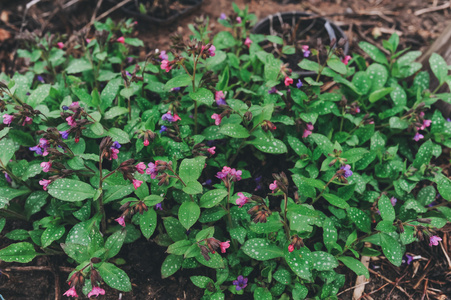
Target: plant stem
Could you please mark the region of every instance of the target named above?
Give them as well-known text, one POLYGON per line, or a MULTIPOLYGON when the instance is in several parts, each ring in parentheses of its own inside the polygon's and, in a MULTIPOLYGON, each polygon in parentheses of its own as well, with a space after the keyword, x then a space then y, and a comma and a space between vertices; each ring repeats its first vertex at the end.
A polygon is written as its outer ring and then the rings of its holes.
MULTIPOLYGON (((99 187, 100 193, 98 205, 98 210, 102 217, 101 222, 101 232, 104 233, 106 232, 106 219, 104 207, 103 202, 103 189, 102 191, 103 182, 104 178, 102 178, 102 153, 100 153, 99 156, 99 187)), ((111 173, 106 176, 106 177, 110 175, 111 173)))
POLYGON ((323 190, 320 193, 312 202, 312 204, 314 203, 321 198, 322 195, 330 183, 334 180, 336 176, 334 175, 325 186, 323 190))
POLYGON ((288 225, 287 218, 287 196, 284 192, 284 210, 283 214, 284 220, 284 226, 286 237, 289 242, 290 239, 290 229, 288 225))

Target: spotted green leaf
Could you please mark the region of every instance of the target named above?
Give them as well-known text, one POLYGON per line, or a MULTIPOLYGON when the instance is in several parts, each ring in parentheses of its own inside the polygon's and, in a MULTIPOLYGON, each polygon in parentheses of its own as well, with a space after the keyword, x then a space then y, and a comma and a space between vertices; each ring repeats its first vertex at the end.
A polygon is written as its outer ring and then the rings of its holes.
POLYGON ((171 90, 172 88, 181 87, 187 86, 192 84, 192 80, 190 76, 187 74, 182 74, 171 79, 165 84, 164 89, 167 91, 171 90))
POLYGON ((385 220, 393 222, 395 219, 396 218, 395 211, 392 204, 390 200, 386 195, 382 195, 380 198, 378 203, 378 207, 380 211, 382 219, 385 220))
POLYGON ((398 267, 401 265, 403 253, 401 247, 400 243, 395 239, 389 235, 381 232, 380 236, 380 240, 383 252, 387 259, 393 264, 398 267))
POLYGON ((371 230, 371 222, 369 216, 365 213, 357 208, 352 207, 347 210, 347 211, 349 218, 356 224, 357 228, 364 232, 369 233, 371 230))
POLYGON ((254 295, 254 300, 272 300, 273 298, 270 291, 266 288, 261 287, 257 287, 254 291, 253 297, 254 295))
POLYGON ((52 196, 60 200, 72 202, 79 201, 93 197, 95 191, 92 186, 86 183, 76 180, 69 179, 63 178, 65 179, 58 179, 54 182, 49 185, 48 189, 48 193, 52 196))
POLYGON ((120 291, 127 292, 132 290, 130 279, 127 274, 121 269, 110 263, 103 262, 97 269, 99 272, 102 279, 105 283, 111 287, 120 291))
POLYGON ((64 226, 60 225, 50 225, 43 233, 41 237, 41 243, 44 248, 49 246, 52 242, 57 240, 61 238, 64 234, 65 230, 64 226))
POLYGON ((428 205, 434 201, 436 196, 436 191, 434 187, 432 186, 426 186, 420 190, 417 196, 417 201, 423 205, 424 206, 428 205))
POLYGON ((220 268, 224 268, 224 262, 221 256, 218 252, 213 253, 215 254, 211 253, 208 254, 210 258, 208 261, 201 255, 198 255, 195 257, 198 262, 207 267, 216 269, 220 268))
POLYGON ((429 64, 431 69, 441 84, 444 82, 448 73, 448 68, 445 60, 439 54, 435 53, 434 53, 430 56, 429 60, 429 64))
POLYGON ((91 64, 87 59, 82 58, 80 59, 74 59, 71 61, 66 69, 66 73, 69 74, 73 74, 82 72, 87 71, 92 69, 92 65, 91 64))
POLYGON ((198 219, 200 215, 200 209, 198 205, 194 202, 184 202, 180 207, 178 213, 179 220, 182 225, 188 230, 191 226, 195 224, 198 219))
POLYGON ((323 194, 323 197, 332 205, 336 206, 340 208, 345 209, 349 208, 349 204, 338 196, 333 194, 323 194))
POLYGON ((49 96, 50 92, 51 86, 50 84, 43 84, 36 88, 27 99, 26 102, 28 104, 34 108, 38 105, 43 102, 45 98, 49 96))
POLYGON ((118 254, 125 240, 127 233, 125 229, 120 229, 122 230, 117 231, 110 236, 108 238, 105 243, 105 247, 106 251, 104 255, 105 255, 105 260, 106 260, 115 256, 118 254))
POLYGON ((193 244, 191 241, 185 240, 181 240, 174 243, 169 246, 166 252, 171 254, 178 255, 184 255, 185 253, 193 244))
POLYGON ((213 284, 213 280, 211 278, 204 276, 191 276, 190 279, 193 283, 195 285, 200 288, 204 289, 206 288, 208 284, 213 284))
POLYGON ((265 239, 257 238, 246 241, 242 248, 243 252, 252 258, 258 260, 263 261, 283 256, 283 251, 277 245, 271 244, 265 239))
POLYGON ((331 219, 327 217, 324 221, 323 226, 323 237, 324 243, 326 247, 329 252, 334 248, 336 247, 337 243, 338 233, 331 219))
POLYGON ((181 178, 185 183, 191 181, 197 181, 200 176, 203 169, 204 169, 206 157, 202 156, 198 156, 198 157, 191 159, 186 159, 182 160, 182 161, 179 168, 179 175, 181 178))
POLYGON ((293 272, 301 278, 307 280, 312 280, 313 257, 310 251, 307 247, 302 247, 298 250, 295 250, 290 253, 287 248, 284 252, 285 254, 285 259, 287 263, 293 272))
POLYGON ((434 145, 432 141, 430 140, 427 141, 421 145, 415 157, 413 164, 414 167, 419 169, 423 164, 428 164, 432 158, 434 145))
POLYGON ((129 143, 130 141, 130 139, 129 134, 122 130, 118 128, 110 128, 107 134, 107 135, 111 137, 113 141, 117 141, 121 144, 129 143))
POLYGON ((139 218, 140 218, 139 223, 141 231, 146 239, 149 239, 155 231, 157 223, 157 215, 154 209, 155 208, 149 208, 148 210, 143 212, 143 214, 141 214, 139 218))
POLYGON ((361 41, 360 43, 359 41, 359 46, 364 52, 368 54, 368 56, 376 62, 386 65, 388 65, 388 62, 386 57, 384 53, 375 46, 367 42, 363 41, 361 41))
MULTIPOLYGON (((0 149, 2 149, 2 151, 0 151, 0 162, 1 160, 3 166, 6 167, 10 161, 10 160, 13 156, 16 150, 18 150, 19 146, 17 143, 16 143, 11 139, 7 137, 0 140, 0 149)), ((0 195, 4 196, 4 193, 0 195)))
POLYGON ((222 126, 221 125, 219 132, 222 134, 235 138, 245 138, 249 137, 249 133, 247 129, 241 125, 239 124, 226 124, 222 126))
POLYGON ((273 278, 279 282, 285 285, 290 285, 292 281, 291 274, 288 270, 281 268, 280 268, 273 274, 273 278))
POLYGON ((210 106, 214 103, 215 99, 213 93, 210 91, 204 88, 200 88, 196 92, 192 92, 188 95, 194 100, 197 101, 199 105, 202 104, 206 104, 204 105, 210 106))
POLYGON ((18 243, 12 244, 5 248, 0 250, 0 260, 7 262, 12 262, 27 263, 33 260, 38 253, 36 253, 32 244, 25 242, 18 243))
POLYGON ((334 256, 326 252, 320 251, 311 252, 313 264, 312 268, 317 270, 322 271, 330 270, 338 266, 338 263, 334 256))
POLYGON ((330 153, 333 153, 334 147, 334 146, 330 140, 325 136, 320 134, 312 133, 310 136, 315 142, 322 153, 326 156, 330 153))
POLYGON ((247 233, 246 229, 242 227, 238 227, 230 229, 230 234, 232 238, 237 240, 240 244, 243 244, 245 242, 245 238, 247 233))
POLYGON ((182 240, 187 238, 186 231, 179 221, 175 218, 171 217, 168 217, 163 219, 163 223, 167 233, 174 242, 177 241, 182 240))

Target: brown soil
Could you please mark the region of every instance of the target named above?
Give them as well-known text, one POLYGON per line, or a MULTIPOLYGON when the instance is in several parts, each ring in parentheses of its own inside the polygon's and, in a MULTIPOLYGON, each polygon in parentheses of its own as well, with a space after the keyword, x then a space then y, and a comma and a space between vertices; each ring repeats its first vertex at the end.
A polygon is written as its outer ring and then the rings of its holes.
MULTIPOLYGON (((401 37, 401 48, 409 47, 424 51, 442 31, 446 27, 450 12, 449 8, 425 13, 415 16, 420 9, 441 5, 447 1, 401 0, 370 0, 366 1, 352 0, 307 0, 301 1, 235 0, 239 7, 249 6, 249 11, 256 14, 259 19, 279 11, 304 11, 323 15, 333 21, 343 29, 348 36, 351 52, 362 53, 356 44, 360 41, 364 40, 381 45, 381 40, 388 38, 395 30, 401 37)), ((431 248, 425 242, 407 247, 408 252, 413 255, 422 255, 420 259, 410 265, 404 265, 398 268, 394 267, 384 259, 374 260, 370 265, 376 272, 380 272, 385 279, 372 273, 370 283, 365 286, 365 299, 408 299, 406 292, 414 299, 447 299, 451 294, 451 274, 442 250, 438 247, 431 248), (386 284, 388 280, 403 288, 406 294, 392 283, 386 284)), ((131 278, 134 291, 122 294, 122 299, 200 299, 203 292, 190 283, 189 276, 202 274, 214 278, 214 271, 207 269, 192 269, 179 271, 175 275, 163 280, 160 276, 160 268, 165 255, 165 248, 157 246, 155 242, 142 239, 130 245, 125 245, 119 255, 126 263, 123 268, 131 278)), ((67 288, 67 272, 59 271, 58 267, 73 267, 62 256, 38 257, 26 266, 50 268, 57 271, 21 271, 11 267, 24 267, 24 265, 0 262, 0 293, 6 300, 45 299, 63 299, 61 295, 67 288), (60 294, 55 296, 55 290, 59 290, 60 294)), ((38 29, 59 34, 69 34, 82 28, 91 18, 97 1, 81 0, 69 8, 63 9, 58 4, 70 2, 57 0, 44 0, 30 8, 23 27, 30 30, 38 29)), ((168 26, 161 26, 139 22, 136 35, 144 41, 146 49, 141 51, 140 56, 144 57, 147 52, 157 48, 161 50, 169 48, 169 36, 176 32, 183 34, 186 39, 190 34, 187 24, 192 23, 196 17, 202 14, 210 18, 212 34, 224 29, 216 20, 222 12, 230 15, 233 11, 229 0, 205 0, 200 9, 168 26)), ((18 43, 13 39, 22 26, 22 17, 28 0, 0 1, 0 71, 12 73, 19 67, 13 63, 18 43)), ((9 221, 0 238, 0 249, 13 242, 2 236, 8 231, 29 226, 21 222, 9 221)), ((351 288, 355 283, 355 276, 352 272, 344 271, 347 275, 347 284, 342 291, 351 288)), ((120 293, 109 289, 107 295, 98 299, 120 299, 120 293)), ((112 7, 111 1, 105 0, 97 15, 112 7)), ((444 239, 445 251, 450 253, 448 234, 444 228, 444 239)), ((339 299, 351 299, 353 290, 340 294, 339 299)), ((109 15, 116 19, 126 17, 119 10, 109 15)), ((226 299, 234 299, 229 295, 226 299)))

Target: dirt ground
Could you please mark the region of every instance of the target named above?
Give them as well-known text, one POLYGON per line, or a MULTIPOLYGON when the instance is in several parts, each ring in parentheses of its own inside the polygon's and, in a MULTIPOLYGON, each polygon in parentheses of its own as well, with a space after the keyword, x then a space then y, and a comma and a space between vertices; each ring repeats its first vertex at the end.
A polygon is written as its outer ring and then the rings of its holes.
MULTIPOLYGON (((362 53, 357 45, 359 41, 365 40, 381 47, 382 39, 387 39, 394 31, 400 35, 401 48, 409 47, 423 51, 428 48, 448 24, 450 17, 450 5, 448 0, 308 0, 300 1, 236 0, 237 5, 242 8, 246 5, 260 19, 277 12, 292 11, 304 11, 322 15, 333 21, 343 29, 348 37, 351 52, 362 53)), ((451 297, 451 273, 442 251, 450 252, 448 248, 443 250, 439 248, 432 249, 425 244, 417 244, 407 248, 408 254, 421 256, 413 264, 394 267, 383 259, 373 260, 369 263, 372 271, 371 279, 364 289, 365 299, 416 299, 448 299, 440 291, 451 297)), ((87 0, 42 0, 30 8, 25 16, 26 5, 31 0, 0 1, 0 71, 12 74, 19 68, 14 62, 19 44, 14 38, 22 29, 47 31, 58 34, 69 34, 80 29, 91 20, 95 10, 97 1, 87 0), (69 2, 74 4, 64 8, 69 2)), ((125 245, 119 256, 128 262, 123 268, 132 278, 133 292, 123 294, 121 298, 120 293, 109 289, 103 299, 200 299, 202 295, 202 291, 190 283, 189 276, 200 274, 215 277, 214 271, 207 269, 183 270, 164 280, 160 279, 160 266, 165 256, 164 249, 151 240, 142 239, 131 245, 125 245)), ((28 265, 35 269, 23 269, 23 265, 0 262, 0 293, 6 300, 47 299, 62 299, 61 295, 66 289, 67 268, 74 267, 61 257, 52 255, 51 259, 43 257, 38 258, 28 265)), ((216 21, 221 13, 229 14, 233 12, 230 0, 204 0, 200 8, 189 15, 180 18, 172 24, 164 26, 139 22, 137 28, 136 35, 144 41, 145 47, 139 55, 143 57, 150 51, 157 48, 163 50, 169 47, 169 36, 177 31, 187 38, 190 33, 187 25, 200 15, 208 16, 211 21, 212 34, 224 29, 216 21)), ((338 299, 351 299, 356 277, 353 273, 343 270, 347 277, 347 283, 338 299)), ((26 225, 18 222, 8 222, 7 226, 0 237, 0 249, 12 242, 3 237, 4 233, 26 225)), ((97 10, 96 17, 114 6, 111 0, 104 0, 102 6, 97 10)), ((127 17, 118 10, 107 15, 115 19, 127 17)), ((229 295, 226 299, 239 299, 229 295)), ((448 164, 449 159, 445 158, 443 163, 448 164)), ((444 245, 449 244, 445 238, 444 245)))

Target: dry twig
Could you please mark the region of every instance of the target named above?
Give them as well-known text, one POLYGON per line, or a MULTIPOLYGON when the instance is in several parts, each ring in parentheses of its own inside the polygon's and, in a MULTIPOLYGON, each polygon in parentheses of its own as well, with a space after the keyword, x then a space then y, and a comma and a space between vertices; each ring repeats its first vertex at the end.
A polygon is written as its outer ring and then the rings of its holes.
POLYGON ((451 2, 448 2, 444 4, 439 6, 434 7, 430 7, 418 10, 415 12, 414 13, 415 16, 419 16, 419 15, 431 12, 442 10, 449 8, 451 4, 451 2))

